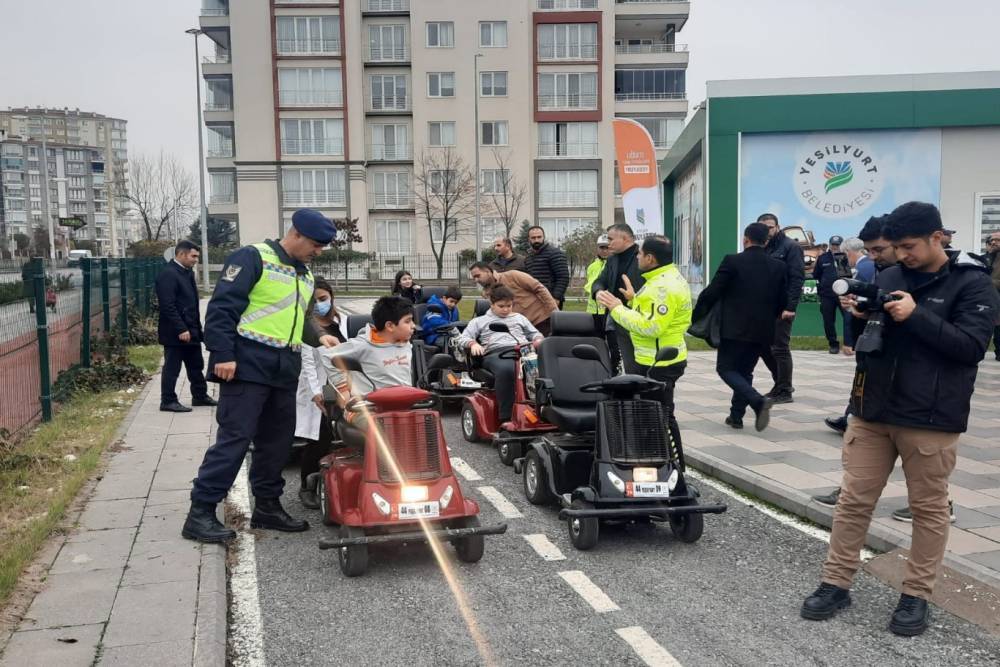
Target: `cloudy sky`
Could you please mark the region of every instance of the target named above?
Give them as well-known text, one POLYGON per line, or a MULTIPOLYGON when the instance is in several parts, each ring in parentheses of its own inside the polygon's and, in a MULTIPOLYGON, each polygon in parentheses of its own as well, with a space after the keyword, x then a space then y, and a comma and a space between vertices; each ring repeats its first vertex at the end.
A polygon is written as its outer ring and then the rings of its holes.
MULTIPOLYGON (((3 74, 0 78, 0 107, 34 105, 79 108, 128 119, 130 151, 157 151, 162 147, 181 156, 193 169, 197 163, 197 148, 192 39, 183 30, 197 24, 200 0, 0 0, 0 44, 4 44, 3 74)), ((714 79, 962 71, 1000 68, 996 42, 996 0, 753 0, 693 0, 692 17, 677 39, 691 47, 687 94, 693 105, 704 99, 705 81, 714 79)), ((267 0, 233 0, 240 2, 263 2, 267 0)), ((361 0, 346 0, 353 6, 361 0)))

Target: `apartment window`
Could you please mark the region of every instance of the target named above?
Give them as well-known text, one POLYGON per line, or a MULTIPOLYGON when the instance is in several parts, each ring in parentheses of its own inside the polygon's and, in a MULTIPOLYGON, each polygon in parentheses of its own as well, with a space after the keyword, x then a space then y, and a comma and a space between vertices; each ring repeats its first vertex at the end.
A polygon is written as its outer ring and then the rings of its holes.
POLYGON ((483 194, 503 194, 510 191, 510 170, 506 169, 486 169, 481 172, 481 190, 483 194))
POLYGON ((233 125, 211 125, 207 127, 208 145, 207 153, 208 157, 219 158, 233 157, 233 125))
POLYGON ((371 110, 407 110, 407 80, 406 75, 375 75, 370 77, 371 95, 371 110))
POLYGON ((539 218, 538 223, 544 230, 546 239, 557 245, 561 243, 576 231, 582 228, 590 228, 598 225, 598 220, 594 218, 568 217, 561 218, 539 218))
POLYGON ((405 255, 411 253, 411 238, 410 221, 404 220, 378 220, 376 224, 377 248, 378 253, 397 255, 405 255))
POLYGON ((685 95, 685 69, 643 69, 641 70, 615 70, 615 89, 616 99, 626 101, 632 100, 637 101, 667 99, 683 99, 685 95))
POLYGON ((508 125, 507 121, 485 121, 480 124, 481 129, 480 133, 481 141, 481 145, 488 146, 503 146, 508 144, 508 125))
POLYGON ((634 117, 632 119, 643 125, 649 132, 657 148, 669 148, 680 134, 684 127, 684 120, 680 118, 634 117))
POLYGON ((85 188, 70 188, 68 191, 68 195, 69 199, 74 200, 87 200, 87 194, 85 188))
POLYGON ((281 131, 282 153, 288 155, 342 155, 344 151, 343 119, 281 119, 281 131))
POLYGON ((457 241, 458 233, 458 225, 456 219, 449 219, 445 225, 445 219, 431 219, 431 237, 432 243, 441 243, 446 232, 447 234, 447 241, 452 242, 457 241))
POLYGON ((505 71, 480 72, 480 93, 482 97, 503 97, 507 96, 508 84, 508 73, 505 71))
POLYGON ((451 121, 435 121, 429 123, 429 145, 434 147, 455 146, 455 122, 451 121))
POLYGON ((82 188, 86 187, 86 178, 82 176, 72 176, 68 180, 69 187, 74 188, 82 188))
POLYGON ((41 187, 29 187, 29 197, 34 200, 41 200, 41 187))
POLYGON ((66 168, 66 174, 85 174, 86 172, 83 164, 77 163, 67 163, 66 168))
POLYGON ((538 9, 543 10, 557 10, 580 9, 595 9, 597 6, 597 0, 537 0, 538 4, 538 9))
POLYGON ((598 152, 598 123, 584 122, 569 122, 567 123, 539 123, 539 157, 595 157, 598 152))
POLYGON ((22 211, 25 207, 24 203, 24 199, 11 199, 9 198, 5 200, 5 206, 7 210, 14 211, 22 211))
POLYGON ((342 106, 342 83, 341 72, 339 68, 278 68, 279 97, 280 104, 284 106, 342 106))
POLYGON ((370 159, 392 160, 407 159, 411 158, 410 145, 408 135, 409 131, 407 124, 374 124, 371 129, 372 142, 370 154, 370 159))
POLYGON ((593 208, 597 206, 598 200, 598 172, 594 170, 570 170, 568 171, 542 171, 538 173, 539 206, 546 208, 583 207, 593 208))
POLYGON ((494 21, 486 22, 479 22, 480 41, 479 43, 481 47, 505 47, 508 45, 507 40, 507 21, 494 21))
POLYGON ((454 72, 429 72, 427 82, 428 96, 438 98, 454 97, 455 93, 455 77, 454 72))
POLYGON ((29 180, 29 184, 34 185, 41 185, 41 174, 29 174, 28 176, 29 180))
POLYGON ((456 185, 455 181, 457 177, 455 170, 434 170, 429 172, 428 184, 431 194, 436 195, 444 195, 453 192, 456 185))
POLYGON ((597 25, 593 23, 584 24, 542 24, 537 27, 538 50, 538 56, 540 60, 595 60, 597 56, 597 25))
POLYGON ((491 244, 496 238, 506 236, 505 229, 502 218, 496 218, 488 217, 480 219, 480 236, 482 244, 491 244))
POLYGON ((235 173, 230 171, 224 171, 222 172, 209 172, 210 184, 210 203, 221 204, 235 203, 236 189, 235 173))
POLYGON ((229 78, 214 78, 212 79, 206 79, 206 96, 205 111, 225 111, 232 110, 232 80, 229 78))
POLYGON ((597 73, 539 73, 538 78, 538 103, 540 109, 597 109, 597 73))
POLYGON ((376 208, 401 208, 411 205, 409 172, 401 171, 399 172, 375 172, 373 181, 374 203, 376 208))
POLYGON ((426 22, 426 43, 427 47, 436 48, 454 48, 454 22, 426 22))
POLYGON ((405 40, 405 25, 369 25, 369 62, 404 61, 408 59, 408 55, 405 40))
POLYGON ((340 51, 340 22, 339 17, 331 16, 292 17, 282 16, 276 18, 277 40, 277 50, 279 54, 299 54, 336 53, 340 51))
POLYGON ((66 160, 71 161, 83 161, 84 157, 83 155, 83 151, 77 150, 66 150, 65 153, 66 160))
POLYGON ((329 169, 284 169, 282 180, 285 205, 324 205, 343 206, 346 200, 345 179, 344 168, 331 168, 329 169))

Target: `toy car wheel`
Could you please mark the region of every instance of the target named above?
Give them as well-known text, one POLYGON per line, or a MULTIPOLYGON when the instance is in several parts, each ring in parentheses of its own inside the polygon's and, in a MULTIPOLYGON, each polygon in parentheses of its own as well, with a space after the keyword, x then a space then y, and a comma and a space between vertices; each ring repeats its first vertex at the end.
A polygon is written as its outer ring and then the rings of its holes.
MULTIPOLYGON (((461 561, 471 563, 477 562, 483 557, 485 545, 485 539, 483 535, 471 535, 469 536, 456 539, 453 543, 458 557, 461 561)), ((480 522, 477 516, 472 516, 460 520, 455 524, 457 528, 465 528, 480 527, 480 522)))
MULTIPOLYGON (((338 551, 338 557, 340 568, 344 575, 351 577, 363 575, 367 571, 369 557, 367 544, 343 546, 338 551)), ((347 526, 341 526, 339 533, 341 538, 365 537, 365 533, 362 528, 347 526)))
POLYGON ((546 471, 537 452, 533 450, 528 452, 524 462, 522 477, 523 487, 526 499, 533 505, 545 505, 551 503, 553 498, 548 485, 546 471))
POLYGON ((316 490, 316 495, 321 514, 321 518, 324 525, 336 525, 330 516, 329 505, 329 496, 325 476, 322 472, 317 475, 316 490))
POLYGON ((673 514, 669 515, 669 521, 671 529, 675 536, 683 542, 688 543, 693 543, 699 540, 703 534, 704 524, 704 514, 696 513, 689 514, 673 514))
MULTIPOLYGON (((573 546, 579 550, 588 550, 593 548, 597 543, 599 535, 599 523, 596 517, 577 518, 569 517, 567 521, 569 536, 573 546)), ((581 499, 572 500, 571 509, 592 509, 592 504, 581 499)))
POLYGON ((462 433, 465 440, 472 443, 479 442, 481 438, 476 423, 476 417, 475 412, 469 403, 465 402, 462 407, 461 418, 462 433))
POLYGON ((520 456, 521 452, 520 443, 509 438, 503 437, 497 437, 497 451, 501 462, 507 466, 513 466, 514 460, 520 456))

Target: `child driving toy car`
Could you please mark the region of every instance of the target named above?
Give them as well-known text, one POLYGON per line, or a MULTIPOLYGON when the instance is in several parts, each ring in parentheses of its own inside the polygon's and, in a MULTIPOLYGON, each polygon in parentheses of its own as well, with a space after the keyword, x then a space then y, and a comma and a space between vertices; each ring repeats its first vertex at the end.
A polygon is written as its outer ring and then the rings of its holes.
MULTIPOLYGON (((373 323, 369 325, 356 336, 333 348, 324 348, 320 350, 325 365, 330 376, 329 382, 337 389, 338 403, 342 409, 352 398, 358 398, 374 390, 395 386, 409 386, 411 382, 411 370, 412 350, 410 340, 415 329, 413 318, 414 308, 412 303, 400 296, 384 296, 377 300, 371 312, 373 323), (361 362, 363 373, 346 373, 338 366, 337 357, 349 356, 361 362)), ((360 412, 346 410, 343 418, 359 429, 367 429, 368 421, 360 412)))
POLYGON ((442 334, 436 332, 436 328, 455 322, 459 320, 458 304, 462 298, 461 289, 457 286, 449 286, 442 297, 433 294, 428 301, 428 309, 420 323, 424 334, 423 338, 428 345, 437 345, 442 334))
POLYGON ((491 307, 487 313, 471 320, 458 339, 459 347, 469 351, 470 355, 483 357, 483 366, 494 375, 496 393, 499 404, 500 424, 511 419, 514 397, 515 364, 511 360, 500 358, 500 353, 515 347, 511 335, 521 345, 531 344, 536 350, 544 337, 525 316, 513 312, 514 296, 509 288, 498 285, 491 288, 489 296, 491 307), (510 333, 491 331, 489 324, 500 322, 507 326, 510 333))

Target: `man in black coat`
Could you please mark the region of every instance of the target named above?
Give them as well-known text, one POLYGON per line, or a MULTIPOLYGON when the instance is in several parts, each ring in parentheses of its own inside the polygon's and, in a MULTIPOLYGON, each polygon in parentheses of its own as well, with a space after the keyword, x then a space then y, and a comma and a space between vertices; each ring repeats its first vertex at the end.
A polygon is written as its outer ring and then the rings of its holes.
MULTIPOLYGON (((604 289, 619 298, 626 291, 638 292, 645 282, 638 264, 638 246, 635 241, 633 229, 626 223, 618 223, 607 228, 608 246, 611 253, 602 272, 593 283, 591 287, 591 296, 596 299, 596 294, 604 289)), ((643 373, 634 360, 634 351, 629 331, 620 326, 610 317, 606 318, 605 331, 612 362, 615 368, 623 367, 626 373, 643 373)))
POLYGON ((812 273, 812 278, 817 281, 817 290, 825 335, 828 341, 830 354, 840 354, 840 344, 836 326, 837 311, 841 313, 846 329, 849 325, 851 316, 843 311, 840 307, 839 300, 832 288, 834 282, 839 278, 850 278, 851 274, 846 255, 840 250, 844 239, 840 236, 834 236, 830 238, 829 249, 818 257, 812 273))
POLYGON ((202 352, 203 337, 199 306, 199 297, 193 270, 200 257, 200 248, 190 241, 182 240, 176 245, 174 260, 161 270, 156 279, 155 288, 159 306, 158 339, 164 350, 164 364, 161 375, 161 411, 174 412, 190 412, 191 408, 180 403, 174 389, 183 362, 191 388, 193 406, 214 406, 217 402, 208 395, 202 352))
POLYGON ((763 223, 752 223, 744 232, 744 253, 726 255, 711 282, 699 296, 692 318, 696 320, 705 317, 715 304, 721 300, 721 340, 717 356, 717 371, 721 379, 734 390, 730 413, 724 423, 736 429, 743 429, 743 417, 748 406, 755 411, 755 430, 762 431, 768 424, 772 399, 762 395, 752 387, 753 371, 758 361, 769 348, 774 338, 776 324, 781 313, 787 310, 788 294, 785 264, 766 253, 764 247, 768 239, 768 229, 763 223))
POLYGON ((567 256, 563 251, 546 242, 544 230, 539 226, 533 226, 528 229, 528 239, 531 249, 525 259, 525 271, 547 288, 562 310, 569 283, 569 272, 567 256))

